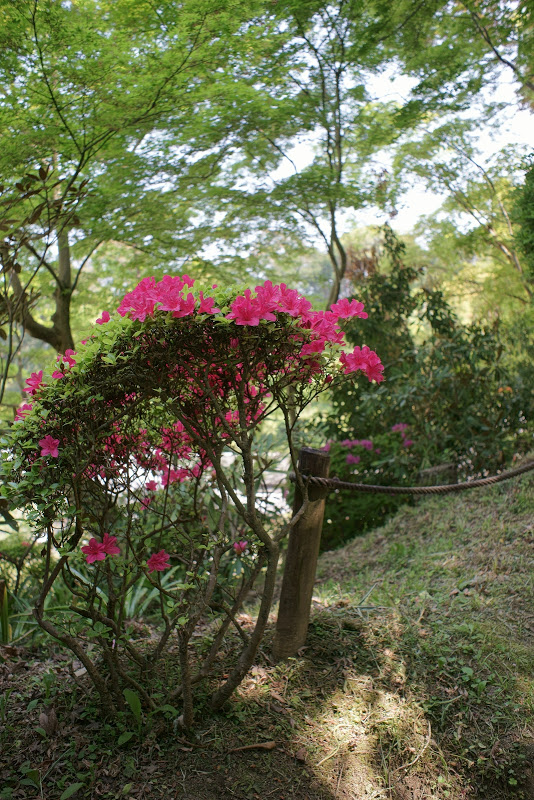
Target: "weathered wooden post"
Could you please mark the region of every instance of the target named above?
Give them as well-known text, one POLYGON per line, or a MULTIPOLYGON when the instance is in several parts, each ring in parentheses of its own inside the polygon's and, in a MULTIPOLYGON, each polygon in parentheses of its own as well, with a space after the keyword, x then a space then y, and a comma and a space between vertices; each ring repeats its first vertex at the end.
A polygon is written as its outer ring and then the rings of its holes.
POLYGON ((4 580, 0 580, 0 643, 7 644, 11 641, 11 627, 9 623, 8 595, 7 592, 7 582, 4 580))
MULTIPOLYGON (((276 660, 281 660, 294 655, 305 643, 309 621, 312 597, 319 551, 327 489, 309 484, 308 488, 309 502, 305 511, 290 533, 281 592, 276 630, 273 647, 273 655, 276 660)), ((303 447, 299 456, 299 469, 301 474, 328 478, 329 473, 330 457, 327 452, 303 447)), ((292 513, 297 514, 302 505, 302 497, 297 485, 292 513)))

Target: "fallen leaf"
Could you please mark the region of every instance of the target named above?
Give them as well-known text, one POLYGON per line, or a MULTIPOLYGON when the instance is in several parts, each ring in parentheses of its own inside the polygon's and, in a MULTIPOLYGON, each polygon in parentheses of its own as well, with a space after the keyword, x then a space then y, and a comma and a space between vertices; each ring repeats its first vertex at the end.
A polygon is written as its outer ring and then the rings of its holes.
POLYGON ((17 656, 18 654, 18 650, 16 647, 9 645, 0 645, 0 647, 2 655, 9 656, 17 656))
POLYGON ((301 761, 306 761, 307 753, 306 749, 304 747, 300 749, 295 753, 295 758, 301 761))

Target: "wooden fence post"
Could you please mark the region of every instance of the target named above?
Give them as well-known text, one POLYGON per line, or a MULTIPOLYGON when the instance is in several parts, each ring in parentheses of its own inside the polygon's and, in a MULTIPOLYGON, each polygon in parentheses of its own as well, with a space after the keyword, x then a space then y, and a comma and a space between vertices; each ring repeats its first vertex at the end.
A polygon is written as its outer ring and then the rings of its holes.
MULTIPOLYGON (((309 501, 307 509, 291 531, 289 539, 281 592, 276 630, 273 646, 273 655, 276 660, 281 660, 295 655, 299 648, 303 646, 306 639, 311 607, 311 603, 319 551, 327 489, 322 487, 310 485, 308 489, 309 501)), ((303 447, 299 456, 299 469, 302 474, 328 478, 329 473, 330 457, 327 452, 303 447)), ((296 486, 293 515, 302 507, 302 495, 296 486)))
POLYGON ((4 580, 0 580, 0 643, 7 644, 11 641, 11 627, 9 623, 8 595, 7 592, 7 582, 4 580))

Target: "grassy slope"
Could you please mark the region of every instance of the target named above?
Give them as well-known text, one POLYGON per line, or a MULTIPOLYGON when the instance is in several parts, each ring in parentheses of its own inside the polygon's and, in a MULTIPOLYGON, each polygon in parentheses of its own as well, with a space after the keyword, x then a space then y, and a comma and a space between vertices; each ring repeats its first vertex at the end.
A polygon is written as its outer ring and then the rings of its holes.
MULTIPOLYGON (((382 778, 399 797, 411 797, 409 789, 422 791, 421 797, 441 796, 498 798, 521 793, 533 798, 534 710, 534 479, 528 476, 492 488, 424 501, 397 514, 385 527, 354 541, 341 550, 322 556, 317 594, 325 603, 349 610, 354 601, 376 583, 368 602, 390 609, 377 612, 359 627, 362 645, 376 663, 372 682, 380 712, 373 711, 367 721, 380 755, 382 778), (410 751, 420 758, 408 769, 402 766, 411 761, 410 751)), ((315 617, 315 626, 321 625, 321 614, 315 617)))
POLYGON ((72 785, 81 784, 73 798, 172 798, 192 800, 342 800, 392 800, 534 798, 533 756, 534 732, 534 621, 532 573, 534 558, 534 479, 531 474, 489 489, 424 501, 403 510, 384 527, 350 543, 344 549, 322 555, 308 642, 299 657, 278 665, 270 664, 268 639, 256 665, 223 714, 213 715, 206 709, 189 741, 183 733, 146 728, 123 745, 116 744, 121 729, 136 727, 126 718, 118 729, 104 722, 91 697, 74 684, 68 665, 58 653, 0 648, 0 694, 8 686, 14 691, 0 707, 0 800, 57 799, 72 785), (47 734, 38 715, 53 708, 60 723, 47 734), (358 602, 374 586, 365 604, 384 608, 359 612, 358 602), (275 749, 235 749, 271 741, 276 743, 275 749))

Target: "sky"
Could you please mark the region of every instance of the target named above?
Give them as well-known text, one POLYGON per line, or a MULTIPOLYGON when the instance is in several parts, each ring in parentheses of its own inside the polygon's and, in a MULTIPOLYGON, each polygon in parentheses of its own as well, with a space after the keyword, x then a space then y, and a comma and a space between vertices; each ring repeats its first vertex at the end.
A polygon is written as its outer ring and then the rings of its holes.
MULTIPOLYGON (((515 144, 525 147, 534 153, 534 128, 532 111, 518 109, 516 99, 517 84, 506 80, 503 75, 503 80, 494 95, 495 100, 511 103, 509 110, 501 115, 502 123, 498 130, 481 128, 477 144, 483 158, 483 164, 487 164, 497 152, 507 145, 515 144)), ((422 216, 435 213, 443 201, 444 197, 421 186, 415 186, 403 198, 399 206, 399 212, 394 221, 394 228, 401 233, 405 233, 411 230, 418 219, 422 216)))
MULTIPOLYGON (((532 112, 519 109, 517 101, 517 85, 508 79, 507 73, 503 72, 502 79, 498 86, 491 94, 491 99, 508 104, 507 110, 500 112, 498 129, 481 127, 477 144, 481 157, 480 162, 483 166, 487 166, 495 154, 505 146, 514 144, 534 152, 534 128, 532 112)), ((446 195, 431 191, 414 177, 414 187, 401 198, 398 205, 396 217, 392 220, 375 206, 344 215, 342 219, 343 233, 357 226, 380 225, 388 220, 399 233, 406 233, 412 230, 421 217, 436 212, 444 200, 446 195)), ((391 99, 405 102, 411 87, 417 82, 405 75, 387 74, 374 78, 368 86, 371 94, 381 100, 391 99)), ((289 151, 288 155, 299 170, 311 162, 313 156, 312 147, 309 142, 304 142, 289 151)), ((293 169, 289 161, 284 161, 271 177, 274 181, 292 173, 293 169)), ((387 168, 387 157, 383 164, 387 168)))

